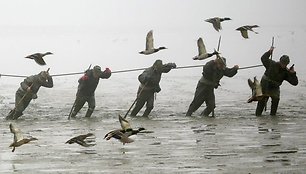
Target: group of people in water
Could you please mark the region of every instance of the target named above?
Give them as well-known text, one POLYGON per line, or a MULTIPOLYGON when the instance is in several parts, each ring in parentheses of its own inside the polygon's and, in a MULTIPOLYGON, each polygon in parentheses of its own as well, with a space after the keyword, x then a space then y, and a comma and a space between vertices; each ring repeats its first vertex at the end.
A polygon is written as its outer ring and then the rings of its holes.
MULTIPOLYGON (((266 70, 260 82, 264 96, 258 101, 255 113, 256 117, 262 115, 263 110, 267 103, 269 97, 272 98, 270 115, 276 115, 280 97, 280 87, 283 81, 287 81, 294 86, 298 85, 298 79, 293 66, 289 68, 287 67, 290 61, 289 56, 285 55, 281 56, 278 62, 269 58, 275 47, 271 47, 268 51, 263 54, 261 58, 262 63, 266 70)), ((203 67, 202 76, 198 82, 194 96, 194 97, 186 113, 186 116, 191 116, 205 101, 206 107, 200 115, 208 116, 212 113, 214 117, 215 101, 215 97, 214 90, 218 88, 220 81, 223 76, 232 77, 238 73, 239 66, 235 65, 231 68, 226 67, 226 59, 217 54, 216 58, 207 62, 203 67)), ((176 63, 169 63, 163 64, 162 60, 156 60, 152 66, 144 70, 138 77, 140 84, 137 93, 136 103, 129 116, 136 116, 146 103, 146 108, 142 116, 147 117, 154 107, 154 94, 162 91, 159 84, 163 73, 167 73, 176 67, 176 63)), ((95 96, 95 91, 100 79, 110 79, 112 72, 108 67, 103 72, 100 66, 96 65, 92 69, 88 69, 78 81, 79 83, 75 101, 68 118, 75 118, 77 114, 87 101, 88 105, 88 109, 84 117, 91 117, 96 105, 95 96)), ((38 74, 27 77, 21 82, 15 96, 15 108, 9 112, 6 119, 15 120, 22 116, 24 111, 32 99, 37 99, 37 93, 41 86, 49 88, 53 88, 53 79, 48 71, 43 71, 38 74)))

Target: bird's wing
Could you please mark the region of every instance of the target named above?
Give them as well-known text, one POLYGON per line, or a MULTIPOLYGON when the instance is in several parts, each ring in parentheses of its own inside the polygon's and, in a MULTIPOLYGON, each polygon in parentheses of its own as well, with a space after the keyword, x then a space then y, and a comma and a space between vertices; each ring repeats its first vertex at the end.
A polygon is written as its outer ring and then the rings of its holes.
POLYGON ((147 33, 146 40, 146 50, 150 50, 154 48, 153 41, 154 41, 153 36, 153 30, 151 30, 147 33))
POLYGON ((41 57, 41 53, 34 53, 36 54, 32 54, 25 57, 25 58, 34 59, 38 57, 41 57))
POLYGON ((132 129, 129 122, 125 119, 123 117, 122 118, 120 114, 119 116, 119 120, 121 127, 123 130, 132 129))
POLYGON ((247 39, 248 38, 248 34, 247 30, 243 29, 244 30, 240 30, 242 36, 247 39))
POLYGON ((127 143, 131 143, 135 141, 134 140, 124 135, 123 135, 120 140, 123 144, 127 143))
POLYGON ((23 139, 23 135, 22 135, 21 131, 12 124, 10 124, 10 130, 12 134, 13 132, 14 136, 14 142, 17 142, 23 139))
POLYGON ((199 55, 206 54, 207 53, 206 48, 205 46, 202 38, 199 38, 197 42, 198 47, 198 51, 199 55))
POLYGON ((251 89, 254 89, 254 84, 251 79, 248 79, 248 84, 251 89))
POLYGON ((221 26, 220 18, 215 18, 215 19, 212 23, 214 28, 215 28, 216 31, 220 31, 218 30, 222 29, 221 26))
POLYGON ((46 65, 46 64, 42 57, 36 57, 35 59, 34 57, 35 62, 40 65, 46 65))

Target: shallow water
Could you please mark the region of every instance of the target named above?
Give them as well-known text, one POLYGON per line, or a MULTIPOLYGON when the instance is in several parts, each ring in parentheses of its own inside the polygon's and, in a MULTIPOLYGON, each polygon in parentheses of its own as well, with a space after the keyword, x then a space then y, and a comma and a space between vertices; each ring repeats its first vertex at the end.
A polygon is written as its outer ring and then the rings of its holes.
MULTIPOLYGON (((305 172, 306 152, 306 138, 305 95, 305 81, 301 80, 300 85, 294 88, 287 84, 282 87, 282 97, 279 108, 278 116, 272 117, 266 111, 261 118, 254 115, 256 103, 247 104, 246 102, 251 93, 246 81, 248 74, 242 73, 231 79, 224 78, 220 88, 216 90, 217 105, 215 118, 198 116, 204 108, 203 106, 190 117, 184 116, 192 99, 196 84, 200 76, 167 74, 163 76, 161 84, 162 90, 156 97, 155 108, 148 118, 129 118, 133 127, 145 127, 148 131, 132 137, 136 142, 124 145, 113 139, 107 141, 102 138, 108 131, 119 128, 118 114, 124 115, 135 98, 138 83, 135 77, 139 73, 114 76, 109 80, 101 81, 96 92, 97 107, 91 119, 84 119, 86 107, 77 115, 77 120, 66 120, 75 95, 76 83, 73 79, 58 78, 54 79, 56 86, 52 89, 41 88, 38 99, 32 102, 18 121, 8 121, 4 119, 0 123, 1 138, 0 145, 0 171, 4 173, 116 173, 274 173, 301 173, 305 172), (11 122, 15 123, 23 132, 27 136, 32 136, 38 138, 38 140, 17 148, 14 154, 8 146, 12 143, 13 136, 8 129, 11 122), (95 133, 95 146, 85 148, 75 144, 69 145, 64 143, 71 137, 89 132, 95 133)), ((9 111, 13 107, 14 95, 19 83, 15 84, 1 84, 1 115, 3 119, 9 111)))

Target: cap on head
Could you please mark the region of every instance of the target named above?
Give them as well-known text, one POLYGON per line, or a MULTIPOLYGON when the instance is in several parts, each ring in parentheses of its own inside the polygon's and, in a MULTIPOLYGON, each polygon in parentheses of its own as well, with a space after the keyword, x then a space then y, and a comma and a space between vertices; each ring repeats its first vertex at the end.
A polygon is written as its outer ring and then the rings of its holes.
POLYGON ((94 66, 93 70, 98 73, 102 72, 101 71, 101 67, 97 65, 95 66, 94 66))
POLYGON ((222 57, 217 57, 217 58, 218 63, 222 63, 225 67, 226 65, 226 58, 222 57))
POLYGON ((159 59, 155 61, 153 65, 153 67, 157 69, 161 69, 163 64, 162 61, 163 60, 159 60, 159 59))
POLYGON ((283 65, 284 64, 288 65, 290 62, 289 56, 288 55, 284 55, 280 57, 280 61, 283 65))

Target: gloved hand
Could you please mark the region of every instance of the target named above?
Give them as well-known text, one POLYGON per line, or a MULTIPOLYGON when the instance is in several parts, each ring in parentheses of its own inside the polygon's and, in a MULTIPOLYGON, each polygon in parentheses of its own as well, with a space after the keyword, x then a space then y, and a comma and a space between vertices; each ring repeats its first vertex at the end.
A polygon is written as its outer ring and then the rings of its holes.
POLYGON ((172 68, 176 68, 176 64, 174 63, 168 63, 167 65, 171 67, 172 68))
POLYGON ((104 72, 103 70, 103 73, 107 79, 108 78, 110 77, 112 72, 111 71, 109 68, 105 68, 104 72))
POLYGON ((158 93, 162 90, 161 89, 159 85, 154 88, 154 92, 158 93))

